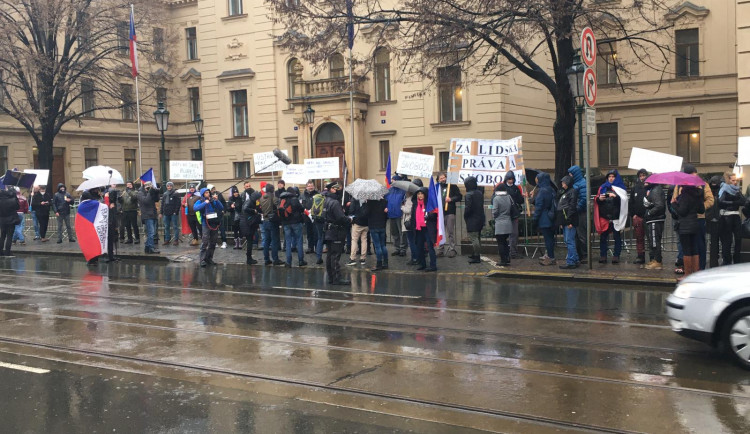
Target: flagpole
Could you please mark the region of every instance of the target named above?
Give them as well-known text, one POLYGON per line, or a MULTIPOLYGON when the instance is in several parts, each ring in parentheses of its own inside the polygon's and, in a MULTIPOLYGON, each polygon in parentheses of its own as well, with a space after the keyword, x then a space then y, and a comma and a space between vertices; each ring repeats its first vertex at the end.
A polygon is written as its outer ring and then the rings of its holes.
POLYGON ((352 65, 353 61, 352 48, 350 43, 349 52, 349 85, 350 121, 350 138, 352 150, 352 163, 353 169, 352 173, 354 178, 356 179, 356 152, 354 142, 354 117, 353 94, 353 75, 352 71, 353 67, 352 65))
MULTIPOLYGON (((137 69, 134 79, 135 77, 136 99, 137 122, 138 140, 139 167, 138 173, 143 173, 142 158, 141 134, 140 111, 140 102, 137 69)), ((131 2, 131 25, 134 26, 134 10, 134 6, 131 2)), ((137 63, 137 57, 136 59, 136 65, 137 63)), ((137 51, 135 55, 137 56, 137 51)))

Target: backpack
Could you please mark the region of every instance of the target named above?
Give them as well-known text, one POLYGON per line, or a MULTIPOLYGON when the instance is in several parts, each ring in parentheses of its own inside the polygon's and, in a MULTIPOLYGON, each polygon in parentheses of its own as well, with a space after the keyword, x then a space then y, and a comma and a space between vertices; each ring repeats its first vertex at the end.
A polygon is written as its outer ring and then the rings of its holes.
POLYGON ((283 199, 281 199, 279 205, 277 209, 277 213, 281 220, 285 220, 289 218, 292 214, 292 206, 291 202, 288 197, 283 199))
POLYGON ((315 219, 324 219, 324 207, 325 197, 321 194, 317 194, 313 196, 311 209, 310 210, 310 215, 315 219))

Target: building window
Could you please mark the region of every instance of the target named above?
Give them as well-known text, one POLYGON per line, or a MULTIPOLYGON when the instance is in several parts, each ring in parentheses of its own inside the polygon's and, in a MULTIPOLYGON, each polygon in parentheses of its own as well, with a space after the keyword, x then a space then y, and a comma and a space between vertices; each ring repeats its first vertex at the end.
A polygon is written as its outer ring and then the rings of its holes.
MULTIPOLYGON (((297 78, 297 74, 295 68, 298 62, 297 58, 292 58, 287 64, 287 70, 288 92, 288 97, 291 98, 295 97, 295 81, 297 78)), ((290 109, 292 106, 290 103, 290 109)))
POLYGON ((160 62, 163 62, 165 53, 164 29, 158 27, 153 29, 153 50, 155 59, 160 62))
POLYGON ((98 165, 98 148, 84 148, 84 168, 86 168, 98 165))
POLYGON ((243 7, 242 0, 228 0, 228 2, 229 16, 233 16, 242 15, 243 13, 243 7))
POLYGON ((8 155, 8 147, 6 146, 0 146, 0 172, 4 174, 7 172, 9 166, 8 155))
POLYGON ((192 149, 190 150, 191 160, 194 161, 202 161, 202 149, 192 149))
POLYGON ((195 121, 201 112, 200 107, 200 93, 198 87, 194 87, 192 88, 188 88, 189 99, 190 117, 191 121, 195 121))
POLYGON ((439 154, 439 170, 442 172, 447 172, 448 170, 449 163, 450 159, 450 151, 440 151, 439 154))
POLYGON ((250 162, 233 162, 234 172, 234 179, 245 179, 250 177, 250 162))
POLYGON ((676 75, 679 77, 699 76, 699 52, 698 29, 688 29, 686 30, 678 30, 675 32, 676 48, 676 75))
POLYGON ((390 144, 389 140, 380 140, 379 143, 380 168, 380 170, 386 170, 389 156, 390 154, 390 144))
POLYGON ((344 60, 343 56, 339 53, 334 53, 329 59, 329 68, 330 78, 337 78, 344 77, 344 60))
POLYGON ((598 163, 600 167, 614 166, 618 166, 618 125, 615 121, 614 123, 601 123, 597 124, 598 163))
POLYGON ((440 122, 462 121, 462 100, 461 69, 457 66, 438 68, 438 77, 440 122))
POLYGON ((617 75, 615 62, 617 57, 616 46, 614 41, 605 41, 598 44, 598 51, 596 59, 596 77, 599 84, 613 84, 617 83, 617 75))
POLYGON ((122 120, 133 120, 135 116, 135 104, 133 100, 133 90, 132 85, 126 84, 121 84, 120 87, 121 96, 122 112, 122 120))
POLYGON ((676 155, 683 157, 683 161, 687 163, 700 163, 700 118, 695 117, 693 118, 684 118, 676 120, 677 144, 676 155))
POLYGON ((125 168, 126 182, 135 180, 138 175, 136 171, 137 170, 136 161, 136 149, 124 149, 124 158, 125 168))
POLYGON ((197 32, 195 27, 191 27, 186 29, 186 36, 187 56, 187 60, 195 60, 198 58, 197 47, 197 32))
POLYGON ((167 88, 161 87, 157 87, 156 90, 156 101, 158 102, 162 102, 164 103, 164 107, 167 108, 167 88))
POLYGON ((247 90, 231 91, 232 110, 233 120, 233 137, 245 137, 249 135, 248 128, 248 118, 247 95, 247 90))
POLYGON ((292 145, 292 163, 294 164, 298 164, 299 160, 299 147, 298 145, 294 145, 293 147, 292 145))
POLYGON ((83 46, 88 43, 90 39, 91 29, 90 15, 86 12, 80 11, 76 14, 77 19, 78 41, 79 47, 83 46))
POLYGON ((374 76, 375 80, 375 101, 387 101, 391 99, 390 78, 390 54, 388 48, 380 47, 375 52, 374 76))
POLYGON ((116 27, 117 35, 117 50, 119 55, 125 56, 129 56, 129 23, 125 21, 118 22, 116 27))
POLYGON ((94 117, 95 102, 94 99, 94 85, 93 80, 89 79, 83 79, 81 83, 81 91, 82 111, 82 115, 86 117, 94 117))

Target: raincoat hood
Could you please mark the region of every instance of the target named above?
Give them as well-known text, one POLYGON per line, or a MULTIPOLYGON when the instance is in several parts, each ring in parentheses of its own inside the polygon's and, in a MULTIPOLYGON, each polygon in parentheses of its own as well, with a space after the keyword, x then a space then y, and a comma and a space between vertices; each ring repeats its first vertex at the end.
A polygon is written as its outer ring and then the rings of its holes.
POLYGON ((57 186, 57 191, 60 191, 61 188, 66 188, 67 190, 67 188, 64 183, 59 183, 57 186))
POLYGON ((584 180, 583 172, 582 171, 580 167, 576 165, 569 167, 568 171, 573 177, 573 182, 578 182, 584 180))
POLYGON ((507 181, 512 179, 515 183, 516 180, 515 175, 513 171, 508 171, 505 176, 504 178, 504 182, 508 182, 507 181))
POLYGON ((501 183, 497 185, 496 185, 494 189, 495 194, 496 193, 501 192, 507 192, 508 188, 508 187, 505 183, 501 183))
POLYGON ((601 187, 599 191, 604 191, 614 186, 621 188, 626 191, 627 189, 619 173, 616 169, 613 169, 608 172, 606 176, 608 178, 610 174, 615 174, 615 181, 610 183, 608 179, 601 187))
POLYGON ((200 191, 200 197, 204 198, 204 193, 210 191, 208 188, 201 188, 200 191))
POLYGON ((567 189, 573 188, 573 179, 571 176, 565 175, 561 180, 561 184, 563 183, 567 186, 566 190, 567 189))
POLYGON ((239 190, 237 186, 232 186, 230 190, 231 194, 233 195, 235 193, 239 193, 239 190))
POLYGON ((550 176, 548 173, 544 172, 539 172, 537 175, 537 184, 539 188, 550 187, 551 187, 551 183, 550 176))
POLYGON ((478 185, 477 184, 477 179, 472 176, 468 176, 464 181, 464 185, 466 189, 467 192, 477 190, 478 185))

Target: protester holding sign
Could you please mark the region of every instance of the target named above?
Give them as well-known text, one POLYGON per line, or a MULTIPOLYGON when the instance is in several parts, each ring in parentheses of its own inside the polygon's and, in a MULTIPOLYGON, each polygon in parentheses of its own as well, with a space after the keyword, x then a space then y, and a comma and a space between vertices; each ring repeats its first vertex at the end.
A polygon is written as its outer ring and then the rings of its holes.
POLYGON ((445 249, 445 254, 449 257, 455 257, 457 253, 455 246, 456 208, 456 204, 462 200, 462 196, 458 187, 453 184, 447 185, 447 173, 441 173, 438 178, 440 186, 440 203, 444 211, 444 223, 445 227, 446 243, 442 245, 438 248, 438 256, 443 256, 445 249))

